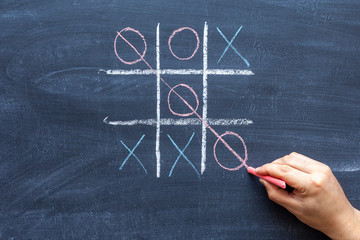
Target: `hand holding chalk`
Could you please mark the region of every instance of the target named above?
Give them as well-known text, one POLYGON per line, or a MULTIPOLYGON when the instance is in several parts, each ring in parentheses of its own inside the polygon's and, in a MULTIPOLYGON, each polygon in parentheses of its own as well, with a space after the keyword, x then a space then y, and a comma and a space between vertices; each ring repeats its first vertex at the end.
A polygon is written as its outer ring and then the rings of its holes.
POLYGON ((354 208, 347 199, 340 185, 328 166, 298 153, 291 153, 291 154, 276 160, 273 162, 260 167, 255 170, 255 175, 261 176, 260 182, 265 186, 270 199, 284 207, 296 216, 299 220, 312 227, 321 231, 333 239, 340 239, 344 240, 351 239, 360 239, 360 211, 354 208), (264 176, 269 176, 279 180, 280 178, 295 189, 292 193, 287 192, 270 183, 264 176))
POLYGON ((261 175, 257 174, 255 169, 252 167, 248 167, 247 169, 248 173, 252 174, 260 178, 264 179, 269 182, 283 189, 286 189, 286 185, 285 181, 282 180, 277 178, 272 177, 268 175, 261 175))

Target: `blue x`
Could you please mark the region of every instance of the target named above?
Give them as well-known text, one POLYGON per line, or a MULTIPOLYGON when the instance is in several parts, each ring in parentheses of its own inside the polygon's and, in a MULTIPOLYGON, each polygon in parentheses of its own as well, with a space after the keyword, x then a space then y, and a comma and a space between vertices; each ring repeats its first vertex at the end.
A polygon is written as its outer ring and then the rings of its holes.
POLYGON ((190 165, 194 170, 197 174, 199 178, 201 176, 195 167, 192 163, 187 157, 184 153, 184 152, 190 143, 192 139, 193 138, 195 133, 193 133, 189 140, 183 149, 181 151, 180 149, 174 141, 169 135, 167 135, 170 140, 175 147, 179 152, 180 153, 177 158, 172 167, 169 174, 169 177, 171 177, 173 171, 177 163, 181 156, 185 157, 184 158, 190 165))
POLYGON ((224 39, 228 44, 228 45, 225 49, 223 53, 219 59, 217 63, 219 64, 219 63, 228 50, 230 46, 240 58, 244 61, 248 68, 250 65, 248 61, 242 56, 232 44, 232 43, 242 28, 242 26, 241 25, 233 37, 230 42, 228 40, 220 30, 217 26, 217 30, 224 39))
POLYGON ((134 153, 135 150, 141 142, 142 140, 145 136, 146 135, 142 135, 142 137, 140 139, 131 151, 120 139, 120 141, 122 144, 129 152, 128 156, 127 156, 121 165, 119 169, 120 170, 122 170, 125 164, 128 160, 131 157, 129 156, 133 156, 138 162, 142 167, 146 174, 147 174, 147 171, 142 163, 139 159, 134 153))

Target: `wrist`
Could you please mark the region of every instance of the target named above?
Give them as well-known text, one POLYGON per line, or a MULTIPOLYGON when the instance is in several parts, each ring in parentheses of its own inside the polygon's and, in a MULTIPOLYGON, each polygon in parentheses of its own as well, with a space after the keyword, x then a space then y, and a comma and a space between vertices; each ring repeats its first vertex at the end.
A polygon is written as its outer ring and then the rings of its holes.
POLYGON ((327 234, 331 239, 336 240, 353 240, 360 239, 360 211, 356 209, 351 206, 350 212, 347 215, 338 225, 338 226, 332 229, 337 229, 336 231, 329 234, 327 234))

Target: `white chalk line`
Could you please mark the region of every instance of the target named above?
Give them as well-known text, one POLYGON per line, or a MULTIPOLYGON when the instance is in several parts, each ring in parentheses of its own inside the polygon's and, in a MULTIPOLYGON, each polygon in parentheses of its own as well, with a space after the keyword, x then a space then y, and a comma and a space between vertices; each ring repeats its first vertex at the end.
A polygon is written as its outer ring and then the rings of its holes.
POLYGON ((158 23, 156 31, 156 60, 157 80, 157 94, 156 115, 156 144, 155 148, 156 162, 156 174, 158 179, 160 176, 161 163, 160 152, 160 128, 161 124, 160 109, 160 101, 161 99, 160 90, 160 44, 159 27, 160 23, 158 23))
POLYGON ((206 168, 206 151, 207 135, 206 137, 207 131, 207 127, 205 123, 206 122, 208 122, 207 117, 207 108, 208 104, 207 101, 208 85, 207 81, 208 67, 208 50, 207 46, 208 38, 207 39, 208 33, 207 22, 204 23, 203 45, 203 111, 202 116, 203 120, 202 125, 202 135, 201 156, 201 174, 203 174, 206 168))
POLYGON ((353 172, 360 171, 360 166, 337 166, 335 167, 331 167, 332 171, 335 172, 353 172))
MULTIPOLYGON (((251 70, 231 69, 206 69, 208 70, 200 69, 202 70, 194 69, 157 69, 161 75, 203 75, 205 70, 207 75, 254 75, 254 74, 251 70)), ((108 70, 101 69, 97 72, 103 72, 109 75, 152 75, 155 73, 150 69, 142 69, 122 70, 120 69, 108 70)))
MULTIPOLYGON (((140 125, 157 126, 158 122, 158 119, 137 119, 126 121, 109 121, 108 116, 102 121, 106 124, 113 125, 127 126, 140 125)), ((232 126, 249 125, 253 124, 253 121, 248 119, 223 119, 207 118, 207 122, 209 125, 220 126, 232 126)), ((173 119, 175 118, 161 118, 160 121, 160 125, 167 126, 175 126, 196 125, 202 125, 202 122, 197 118, 173 119)))

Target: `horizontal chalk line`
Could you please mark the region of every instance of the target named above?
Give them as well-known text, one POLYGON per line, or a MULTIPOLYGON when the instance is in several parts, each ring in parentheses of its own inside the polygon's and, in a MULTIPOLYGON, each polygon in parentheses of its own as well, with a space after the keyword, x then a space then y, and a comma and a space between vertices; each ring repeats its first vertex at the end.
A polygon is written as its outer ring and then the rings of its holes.
MULTIPOLYGON (((154 119, 138 119, 126 121, 109 121, 107 116, 103 121, 105 123, 111 125, 120 125, 124 126, 139 125, 143 125, 156 126, 158 120, 154 119)), ((226 126, 231 125, 249 125, 253 124, 253 121, 248 119, 219 119, 207 118, 207 123, 210 125, 226 126)), ((160 125, 173 125, 177 126, 192 125, 200 125, 203 123, 197 118, 178 119, 168 118, 163 118, 161 119, 160 120, 160 125)))
POLYGON ((360 167, 356 166, 339 166, 335 167, 331 167, 331 170, 334 172, 353 172, 360 171, 360 167))
MULTIPOLYGON (((140 69, 124 70, 108 70, 100 69, 98 73, 103 72, 109 75, 152 75, 154 74, 153 70, 149 69, 143 69, 145 70, 140 69)), ((206 72, 207 75, 254 75, 254 73, 250 70, 228 69, 207 69, 206 72)), ((160 75, 202 75, 204 72, 204 70, 190 69, 160 69, 158 70, 160 75)))

